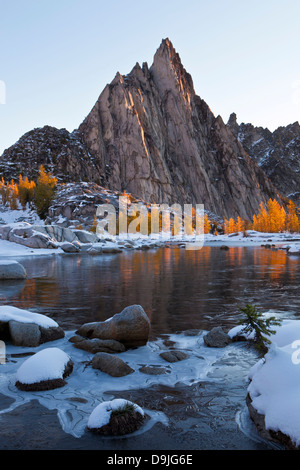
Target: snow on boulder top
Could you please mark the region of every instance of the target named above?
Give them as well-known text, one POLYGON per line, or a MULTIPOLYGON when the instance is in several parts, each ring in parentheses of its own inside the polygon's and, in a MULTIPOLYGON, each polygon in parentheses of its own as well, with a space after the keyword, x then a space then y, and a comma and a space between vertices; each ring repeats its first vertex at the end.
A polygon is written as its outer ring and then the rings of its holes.
POLYGON ((280 431, 291 439, 296 446, 300 446, 300 403, 299 399, 300 393, 300 322, 296 320, 285 320, 281 327, 277 328, 276 334, 271 336, 272 344, 267 354, 250 369, 249 378, 251 380, 248 390, 252 405, 259 413, 264 415, 266 430, 280 431))
POLYGON ((4 280, 7 279, 25 279, 26 277, 26 272, 25 268, 21 264, 16 261, 12 260, 0 260, 0 279, 4 280))
POLYGON ((63 351, 58 348, 48 348, 43 350, 42 350, 25 360, 18 370, 16 376, 17 381, 23 384, 31 384, 49 380, 59 379, 63 378, 66 367, 71 358, 63 351))
POLYGON ((58 324, 52 319, 44 315, 17 308, 17 307, 5 305, 0 307, 0 321, 4 322, 8 322, 12 320, 22 323, 34 323, 42 327, 47 328, 54 327, 58 327, 58 324))
POLYGON ((109 423, 112 411, 125 407, 127 405, 133 406, 135 410, 143 416, 144 416, 144 411, 137 405, 131 402, 124 399, 115 399, 110 401, 106 401, 98 405, 93 411, 90 416, 88 421, 88 425, 87 425, 89 429, 98 429, 108 424, 109 423))

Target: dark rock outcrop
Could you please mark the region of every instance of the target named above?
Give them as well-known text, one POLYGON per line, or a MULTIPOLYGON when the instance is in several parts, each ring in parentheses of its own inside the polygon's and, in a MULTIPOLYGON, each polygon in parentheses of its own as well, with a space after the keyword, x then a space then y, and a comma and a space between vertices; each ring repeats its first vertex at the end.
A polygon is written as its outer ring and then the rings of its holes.
POLYGON ((251 124, 242 123, 238 125, 236 114, 232 112, 227 125, 243 146, 245 150, 249 155, 261 168, 283 196, 298 202, 300 198, 300 129, 299 121, 285 127, 281 126, 273 132, 266 128, 260 127, 256 127, 251 124))

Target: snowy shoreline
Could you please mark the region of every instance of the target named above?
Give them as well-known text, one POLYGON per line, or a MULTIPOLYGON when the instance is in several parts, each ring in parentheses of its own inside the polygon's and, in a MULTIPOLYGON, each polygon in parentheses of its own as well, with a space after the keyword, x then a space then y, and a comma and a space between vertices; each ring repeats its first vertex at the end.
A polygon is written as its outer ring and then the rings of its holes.
MULTIPOLYGON (((204 247, 208 246, 215 247, 225 246, 232 247, 246 247, 268 245, 274 245, 279 248, 287 250, 291 254, 300 254, 300 234, 282 233, 264 233, 249 231, 247 238, 241 233, 226 235, 204 235, 203 242, 204 247)), ((165 235, 160 235, 155 238, 137 235, 117 237, 113 240, 102 240, 98 242, 81 244, 82 249, 74 254, 87 254, 90 248, 99 249, 99 254, 101 254, 100 248, 105 247, 111 249, 111 253, 115 249, 119 252, 131 249, 144 249, 159 248, 167 246, 179 246, 182 248, 189 246, 196 251, 202 248, 202 239, 200 243, 193 237, 184 236, 176 238, 165 235), (194 247, 197 243, 199 246, 194 247), (130 246, 127 244, 129 240, 130 246)), ((57 248, 33 248, 11 241, 0 239, 0 258, 4 257, 57 255, 66 253, 61 247, 63 243, 57 243, 57 248)))

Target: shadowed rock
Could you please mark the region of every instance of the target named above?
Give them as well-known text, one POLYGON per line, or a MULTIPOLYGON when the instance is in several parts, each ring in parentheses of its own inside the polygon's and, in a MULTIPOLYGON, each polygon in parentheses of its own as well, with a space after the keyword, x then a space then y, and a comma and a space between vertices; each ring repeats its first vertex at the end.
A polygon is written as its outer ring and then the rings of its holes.
POLYGON ((134 370, 121 359, 117 356, 112 356, 111 354, 100 352, 101 353, 96 353, 92 360, 92 367, 108 374, 113 377, 121 377, 125 376, 134 372, 134 370))
POLYGON ((224 347, 231 343, 233 341, 232 340, 228 334, 223 331, 222 327, 215 327, 207 334, 203 337, 206 346, 219 348, 224 347))
POLYGON ((122 312, 103 322, 98 322, 86 323, 79 328, 76 333, 86 338, 96 338, 105 340, 109 339, 113 339, 122 343, 127 348, 143 346, 147 343, 150 330, 150 322, 148 317, 143 309, 140 305, 133 305, 125 308, 122 312))
POLYGON ((186 359, 190 356, 188 354, 182 351, 174 350, 170 350, 172 351, 167 351, 160 354, 160 358, 161 357, 168 362, 172 362, 170 363, 181 361, 186 359))

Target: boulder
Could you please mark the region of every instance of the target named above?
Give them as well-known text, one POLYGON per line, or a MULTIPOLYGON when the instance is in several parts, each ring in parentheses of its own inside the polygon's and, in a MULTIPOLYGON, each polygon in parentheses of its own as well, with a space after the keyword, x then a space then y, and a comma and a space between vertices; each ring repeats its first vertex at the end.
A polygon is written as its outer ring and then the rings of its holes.
POLYGON ((65 378, 73 371, 73 362, 67 354, 58 348, 47 348, 37 353, 25 360, 25 361, 19 368, 16 375, 16 387, 24 391, 40 391, 49 390, 64 386, 66 383, 65 378))
POLYGON ((203 337, 206 346, 211 347, 219 348, 224 347, 231 343, 232 341, 231 337, 226 333, 223 331, 222 327, 218 326, 220 327, 215 327, 208 333, 203 337))
POLYGON ((25 268, 22 265, 16 261, 12 260, 0 260, 0 280, 11 279, 17 279, 15 280, 21 279, 25 279, 27 276, 25 268))
POLYGON ((17 321, 12 320, 8 322, 9 328, 10 338, 13 345, 18 346, 32 347, 36 347, 40 345, 41 336, 41 332, 39 327, 40 326, 34 323, 21 323, 17 321))
POLYGON ((8 234, 8 241, 16 243, 32 248, 55 248, 58 246, 54 242, 49 235, 36 231, 30 226, 28 227, 20 227, 12 228, 8 234))
POLYGON ((143 423, 145 418, 144 411, 137 405, 125 400, 119 399, 115 399, 115 400, 104 402, 97 406, 90 415, 87 426, 90 431, 103 435, 112 435, 114 436, 125 435, 133 432, 140 428, 143 423))
POLYGON ((157 366, 143 366, 138 370, 142 373, 149 375, 162 375, 167 373, 168 372, 169 372, 166 368, 157 366))
POLYGON ((44 315, 17 308, 12 306, 5 305, 0 307, 0 339, 2 340, 11 341, 15 346, 35 347, 47 342, 63 338, 65 334, 62 328, 52 319, 44 315))
POLYGON ((98 238, 96 234, 83 230, 74 230, 73 232, 81 243, 96 243, 98 240, 98 238))
POLYGON ((171 351, 166 351, 162 353, 160 353, 160 357, 161 357, 168 362, 172 363, 187 359, 189 356, 188 354, 182 351, 176 350, 169 350, 171 351))
POLYGON ((117 341, 113 340, 103 340, 96 338, 90 339, 86 339, 82 338, 81 339, 74 340, 74 336, 72 340, 76 348, 84 350, 93 354, 100 352, 104 352, 112 354, 115 353, 120 353, 125 351, 125 346, 121 343, 117 341))
POLYGON ((91 255, 98 255, 102 254, 102 246, 100 245, 93 245, 88 248, 87 253, 91 255))
POLYGON ((110 354, 104 352, 96 353, 92 360, 92 367, 101 371, 108 374, 113 377, 121 377, 125 376, 134 372, 134 370, 120 358, 117 356, 113 356, 110 354))
POLYGON ((120 247, 116 246, 107 246, 103 245, 102 248, 102 252, 105 254, 122 253, 122 249, 120 247))
POLYGON ((32 227, 32 228, 37 231, 43 233, 48 236, 55 241, 60 243, 64 242, 68 242, 72 243, 73 241, 77 240, 77 238, 75 234, 70 228, 62 227, 58 225, 48 225, 40 226, 36 225, 32 227))
POLYGON ((60 246, 60 247, 64 252, 69 253, 78 253, 80 250, 80 248, 74 244, 70 242, 63 242, 60 246))
POLYGON ((148 317, 143 309, 139 304, 126 307, 121 313, 116 314, 111 318, 103 322, 97 322, 87 323, 81 326, 77 331, 78 334, 86 338, 113 339, 122 343, 127 348, 143 346, 147 343, 150 330, 150 322, 148 317))

